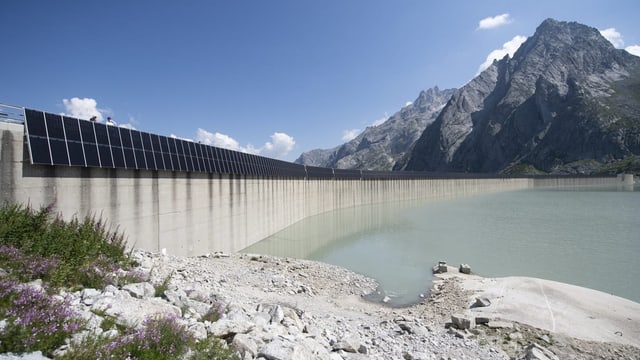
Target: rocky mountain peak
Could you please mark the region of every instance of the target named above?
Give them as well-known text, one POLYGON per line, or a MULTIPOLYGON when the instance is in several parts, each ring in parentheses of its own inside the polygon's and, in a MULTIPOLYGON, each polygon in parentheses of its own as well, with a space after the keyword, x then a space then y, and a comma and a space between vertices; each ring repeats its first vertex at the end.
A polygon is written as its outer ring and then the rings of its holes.
POLYGON ((436 86, 429 89, 421 91, 413 103, 405 106, 380 125, 367 127, 364 131, 351 141, 331 149, 318 149, 303 153, 295 162, 306 165, 347 169, 380 170, 391 170, 398 161, 406 156, 415 142, 422 133, 428 124, 432 123, 453 93, 454 89, 441 90, 436 86))
MULTIPOLYGON (((571 164, 585 161, 602 165, 640 152, 639 119, 637 115, 640 110, 640 58, 614 48, 595 28, 577 23, 547 19, 537 29, 534 35, 528 38, 511 58, 506 57, 493 63, 490 67, 455 93, 433 124, 427 128, 415 145, 406 165, 400 164, 395 167, 411 170, 492 172, 497 171, 518 172, 524 169, 548 172, 574 171, 571 164)), ((580 172, 595 170, 581 168, 580 172)))

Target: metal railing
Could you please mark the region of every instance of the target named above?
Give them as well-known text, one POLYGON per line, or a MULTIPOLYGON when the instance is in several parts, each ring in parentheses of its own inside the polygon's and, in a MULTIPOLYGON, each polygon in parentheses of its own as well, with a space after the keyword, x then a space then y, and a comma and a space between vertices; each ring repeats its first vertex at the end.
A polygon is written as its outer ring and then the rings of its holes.
POLYGON ((6 104, 0 103, 0 122, 4 122, 17 123, 19 124, 24 123, 25 116, 24 113, 24 108, 10 105, 6 104))

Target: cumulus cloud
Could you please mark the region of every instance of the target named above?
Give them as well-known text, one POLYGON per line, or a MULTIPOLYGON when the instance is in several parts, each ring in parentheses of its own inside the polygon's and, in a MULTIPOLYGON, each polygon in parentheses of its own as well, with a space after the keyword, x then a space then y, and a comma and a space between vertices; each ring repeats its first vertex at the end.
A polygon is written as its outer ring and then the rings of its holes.
POLYGON ((271 141, 266 143, 262 148, 258 149, 259 153, 269 156, 277 157, 277 158, 286 156, 290 151, 292 151, 295 145, 295 141, 294 138, 285 133, 280 132, 276 132, 271 135, 271 141))
POLYGON ((495 28, 501 26, 508 24, 512 22, 508 13, 497 15, 493 17, 488 17, 481 20, 479 22, 477 30, 482 30, 495 28))
POLYGON ((628 52, 636 56, 640 56, 640 45, 630 45, 632 46, 628 46, 624 49, 628 52))
POLYGON ((614 28, 608 28, 603 30, 600 30, 600 34, 608 40, 612 44, 617 48, 621 49, 623 48, 628 52, 636 56, 640 56, 640 45, 634 44, 636 45, 631 45, 624 47, 624 40, 622 34, 614 28))
POLYGON ((242 152, 277 158, 281 158, 289 154, 293 149, 295 145, 295 141, 294 138, 285 133, 277 132, 271 135, 270 140, 260 147, 256 147, 251 144, 242 147, 239 142, 230 136, 219 132, 213 133, 203 129, 199 128, 197 132, 197 141, 201 142, 205 144, 242 152))
POLYGON ((412 105, 414 103, 411 101, 407 101, 404 106, 405 107, 412 105))
POLYGON ((614 28, 607 28, 609 29, 600 30, 601 35, 604 37, 610 42, 617 48, 622 48, 624 45, 624 43, 622 35, 614 28))
POLYGON ((66 110, 66 115, 82 119, 87 120, 96 115, 98 122, 103 120, 102 110, 97 108, 97 100, 90 98, 81 98, 75 97, 70 99, 63 99, 62 101, 64 106, 66 110))
POLYGON ((524 37, 526 36, 516 35, 513 39, 503 44, 502 48, 491 51, 484 62, 480 65, 478 70, 477 75, 486 69, 492 64, 494 60, 498 60, 502 59, 506 55, 513 56, 513 55, 524 41, 528 38, 524 37))
POLYGON ((359 129, 351 129, 347 130, 344 130, 343 132, 342 141, 347 142, 352 140, 358 136, 360 134, 361 130, 359 129))

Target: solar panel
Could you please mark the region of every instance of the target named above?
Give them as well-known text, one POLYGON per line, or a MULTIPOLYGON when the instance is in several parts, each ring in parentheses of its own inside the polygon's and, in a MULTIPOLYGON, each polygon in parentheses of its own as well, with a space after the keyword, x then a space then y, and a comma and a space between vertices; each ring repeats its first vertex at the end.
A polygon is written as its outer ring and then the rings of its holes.
POLYGON ((136 130, 131 130, 131 134, 132 142, 137 169, 147 169, 146 160, 144 155, 144 151, 142 145, 142 140, 141 133, 136 130))
POLYGON ((80 142, 82 141, 80 133, 79 122, 78 124, 78 119, 74 118, 67 117, 63 117, 64 132, 66 136, 67 141, 75 141, 80 142))
POLYGON ((53 165, 63 165, 70 166, 68 150, 66 144, 63 125, 61 116, 47 113, 45 116, 45 121, 49 140, 49 144, 51 152, 51 157, 53 165))
POLYGON ((95 144, 96 142, 94 127, 92 122, 82 121, 80 121, 80 131, 82 140, 84 144, 91 143, 95 144))
POLYGON ((52 165, 51 157, 50 153, 49 144, 46 138, 43 138, 35 136, 29 136, 29 142, 30 148, 31 160, 33 164, 41 164, 52 165))
POLYGON ((29 109, 25 109, 26 119, 27 119, 26 124, 27 132, 29 136, 36 136, 47 137, 47 133, 46 128, 44 117, 44 113, 40 111, 31 110, 29 109))
POLYGON ((154 156, 155 162, 157 166, 157 170, 165 170, 167 169, 165 164, 164 162, 164 158, 161 149, 159 136, 155 134, 150 134, 151 140, 152 149, 154 153, 154 156))
POLYGON ((96 137, 96 141, 98 145, 101 145, 110 146, 107 129, 107 126, 103 124, 94 123, 94 129, 96 137))
POLYGON ((112 126, 108 126, 107 128, 108 132, 109 142, 111 146, 116 146, 121 147, 122 145, 120 134, 118 127, 112 126))
POLYGON ((137 169, 131 136, 131 131, 126 128, 119 128, 120 135, 120 139, 122 143, 122 149, 126 168, 131 169, 137 169))
POLYGON ((83 146, 81 142, 75 141, 67 141, 67 147, 69 155, 69 161, 71 166, 86 166, 83 146))
POLYGON ((172 165, 173 170, 176 171, 180 171, 181 169, 181 165, 179 160, 177 147, 176 144, 176 139, 174 138, 167 138, 168 145, 169 147, 169 151, 171 155, 172 165))
POLYGON ((106 168, 113 168, 113 162, 111 154, 111 150, 109 146, 107 145, 99 144, 98 147, 98 152, 100 160, 100 163, 101 167, 106 168))

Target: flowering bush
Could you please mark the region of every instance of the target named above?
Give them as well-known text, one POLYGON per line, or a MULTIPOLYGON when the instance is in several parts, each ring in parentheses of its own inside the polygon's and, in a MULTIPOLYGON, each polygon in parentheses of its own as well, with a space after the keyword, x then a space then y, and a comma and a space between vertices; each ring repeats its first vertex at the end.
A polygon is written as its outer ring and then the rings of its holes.
POLYGON ((48 280, 49 275, 59 266, 60 262, 56 256, 52 256, 48 258, 43 257, 37 254, 27 255, 21 250, 9 245, 0 245, 0 265, 4 270, 9 271, 18 279, 24 281, 30 281, 38 279, 48 280))
MULTIPOLYGON (((51 213, 52 206, 35 211, 18 205, 6 205, 0 208, 0 270, 0 325, 0 353, 41 351, 49 357, 74 334, 82 330, 84 323, 71 308, 69 299, 56 295, 49 295, 57 292, 59 287, 88 287, 100 289, 108 284, 121 285, 131 282, 149 281, 149 275, 137 270, 130 270, 133 263, 125 250, 125 239, 120 233, 108 230, 101 221, 88 216, 81 222, 76 219, 66 222, 51 213), (23 284, 37 279, 43 280, 44 286, 23 284)), ((163 359, 188 358, 196 360, 205 359, 239 359, 222 341, 213 337, 197 342, 188 330, 176 318, 163 317, 150 319, 139 328, 120 329, 121 333, 114 337, 86 335, 78 346, 73 347, 62 357, 68 359, 163 359)), ((163 294, 170 281, 170 275, 159 286, 159 291, 163 294)))
POLYGON ((112 338, 104 337, 87 337, 80 343, 73 346, 71 350, 64 355, 61 359, 75 359, 79 360, 88 359, 174 359, 187 356, 192 359, 239 359, 236 355, 222 344, 220 340, 215 338, 207 339, 197 343, 186 327, 178 322, 177 318, 170 316, 165 316, 147 319, 141 327, 133 329, 126 329, 123 334, 112 338))
POLYGON ((45 354, 49 354, 58 347, 64 344, 65 339, 81 327, 82 321, 71 309, 67 300, 61 300, 48 295, 41 289, 34 286, 21 284, 14 280, 6 277, 0 279, 0 317, 4 322, 4 326, 0 327, 0 353, 8 352, 41 351, 45 354))

